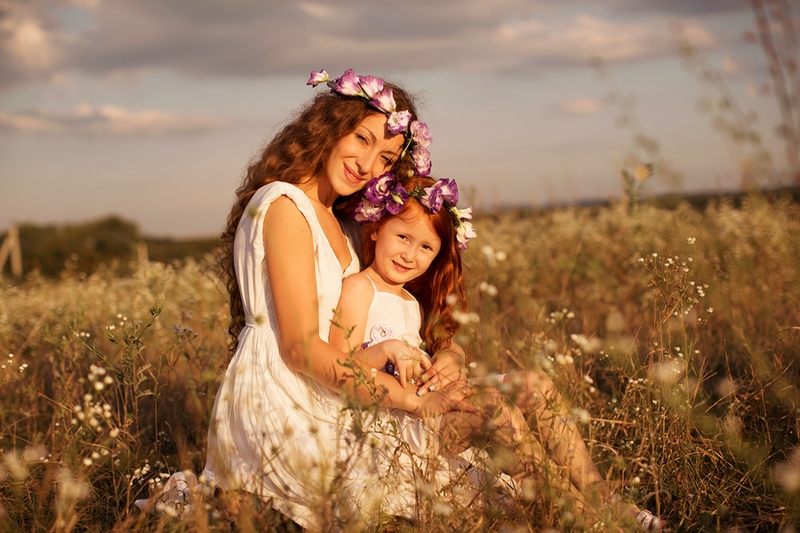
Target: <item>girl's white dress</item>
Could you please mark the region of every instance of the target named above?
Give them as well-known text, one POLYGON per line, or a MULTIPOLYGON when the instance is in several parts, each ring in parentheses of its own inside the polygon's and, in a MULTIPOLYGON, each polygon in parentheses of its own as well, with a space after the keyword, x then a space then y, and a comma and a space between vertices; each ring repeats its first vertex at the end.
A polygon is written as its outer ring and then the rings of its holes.
POLYGON ((234 246, 235 265, 247 320, 239 338, 239 343, 216 397, 209 428, 206 479, 224 489, 242 489, 272 500, 272 506, 308 529, 332 529, 377 519, 382 513, 414 518, 420 489, 428 497, 447 499, 445 487, 467 464, 458 457, 441 461, 422 461, 418 455, 429 449, 429 432, 423 421, 407 413, 347 408, 345 398, 311 379, 288 368, 279 350, 278 335, 263 246, 263 217, 273 201, 283 195, 291 199, 308 222, 314 245, 317 290, 319 297, 319 334, 326 342, 344 277, 360 270, 350 242, 351 262, 344 272, 321 227, 308 197, 292 184, 275 181, 256 191, 239 223, 234 246))

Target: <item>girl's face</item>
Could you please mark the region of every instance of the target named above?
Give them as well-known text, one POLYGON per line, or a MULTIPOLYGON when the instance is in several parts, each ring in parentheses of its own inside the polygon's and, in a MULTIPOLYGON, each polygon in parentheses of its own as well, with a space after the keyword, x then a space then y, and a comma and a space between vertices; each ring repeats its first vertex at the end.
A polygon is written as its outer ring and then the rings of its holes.
POLYGON ((349 195, 362 189, 368 181, 388 171, 399 157, 404 141, 404 136, 400 134, 390 135, 386 127, 387 119, 383 114, 376 113, 366 116, 353 132, 342 138, 334 147, 326 164, 326 173, 334 191, 341 196, 349 195))
POLYGON ((398 216, 393 216, 376 232, 371 237, 375 242, 375 258, 371 266, 385 283, 391 286, 401 287, 406 283, 424 274, 438 254, 441 246, 441 240, 428 223, 425 217, 418 217, 410 221, 405 220, 398 216))

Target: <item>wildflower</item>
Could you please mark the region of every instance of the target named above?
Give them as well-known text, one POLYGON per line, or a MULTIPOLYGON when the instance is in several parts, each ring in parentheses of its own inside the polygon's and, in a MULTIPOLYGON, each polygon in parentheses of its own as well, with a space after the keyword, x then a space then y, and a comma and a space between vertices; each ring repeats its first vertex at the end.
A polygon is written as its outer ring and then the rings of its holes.
POLYGON ((796 447, 785 461, 776 465, 772 472, 772 476, 776 483, 782 487, 787 492, 791 493, 800 490, 800 447, 796 447))
POLYGON ((477 363, 475 361, 471 361, 473 362, 470 362, 468 366, 469 366, 470 369, 475 369, 477 367, 477 363))
POLYGON ((497 296, 498 290, 495 286, 484 281, 479 285, 479 290, 485 293, 490 296, 497 296))
POLYGON ((708 315, 709 314, 712 314, 714 310, 713 307, 709 307, 707 310, 708 315))
POLYGON ((119 433, 119 429, 117 428, 113 428, 109 433, 109 435, 112 439, 116 439, 118 437, 119 433))
POLYGON ((692 245, 696 242, 696 238, 694 237, 688 237, 686 241, 687 245, 692 245))
POLYGON ((91 458, 89 457, 87 457, 83 459, 83 463, 85 466, 89 466, 92 465, 93 462, 91 458))
POLYGON ((96 383, 95 381, 94 387, 97 391, 101 391, 104 389, 104 385, 102 382, 98 381, 96 383))
POLYGON ((432 507, 432 510, 437 513, 442 515, 447 516, 451 514, 453 510, 451 506, 443 502, 435 502, 432 507))

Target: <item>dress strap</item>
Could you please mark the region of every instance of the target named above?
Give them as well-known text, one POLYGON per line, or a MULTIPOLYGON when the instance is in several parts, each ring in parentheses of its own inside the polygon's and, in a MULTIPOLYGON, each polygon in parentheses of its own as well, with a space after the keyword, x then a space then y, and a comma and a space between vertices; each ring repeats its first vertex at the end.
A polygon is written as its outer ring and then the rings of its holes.
POLYGON ((370 282, 376 294, 377 293, 379 292, 376 285, 369 275, 365 271, 364 274, 370 282))

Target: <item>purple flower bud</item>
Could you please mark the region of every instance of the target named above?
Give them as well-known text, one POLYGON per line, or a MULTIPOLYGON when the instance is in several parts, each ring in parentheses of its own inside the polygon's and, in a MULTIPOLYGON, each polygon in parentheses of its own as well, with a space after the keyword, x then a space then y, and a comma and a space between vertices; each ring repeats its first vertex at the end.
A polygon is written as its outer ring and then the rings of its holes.
POLYGON ((373 107, 381 111, 386 114, 395 113, 396 105, 391 88, 385 88, 373 95, 369 103, 373 107))
POLYGON ((324 69, 319 72, 312 71, 309 79, 306 85, 310 85, 315 88, 318 84, 331 81, 326 71, 324 69))
POLYGON ((412 115, 407 111, 391 112, 388 118, 387 127, 390 133, 394 134, 398 134, 406 130, 409 121, 412 115))
POLYGON ((459 244, 459 249, 464 250, 467 248, 467 242, 471 239, 477 236, 477 234, 474 229, 470 221, 460 221, 456 228, 456 234, 457 240, 459 244))
POLYGON ((396 177, 393 173, 387 172, 377 178, 373 178, 367 185, 365 192, 365 196, 371 203, 382 203, 388 198, 391 193, 393 188, 397 182, 396 177))
POLYGON ((404 207, 408 199, 408 193, 401 183, 396 183, 386 201, 386 210, 393 215, 397 215, 404 207))
POLYGON ((429 175, 431 171, 431 164, 430 153, 426 147, 417 144, 413 148, 411 154, 412 159, 414 162, 416 170, 418 175, 425 176, 429 175))
POLYGON ((359 79, 362 91, 368 99, 372 99, 377 93, 381 92, 384 88, 384 81, 380 78, 375 77, 367 75, 368 76, 360 76, 359 79))
POLYGON ((434 214, 440 210, 444 199, 441 192, 441 189, 435 185, 424 189, 425 195, 419 201, 434 214))
POLYGON ((412 141, 416 144, 427 148, 432 142, 432 137, 426 124, 420 121, 413 121, 410 126, 410 130, 412 141))
POLYGON ((359 83, 359 78, 355 74, 353 69, 349 69, 344 72, 342 76, 334 80, 334 90, 340 94, 350 96, 364 96, 364 95, 359 83))

